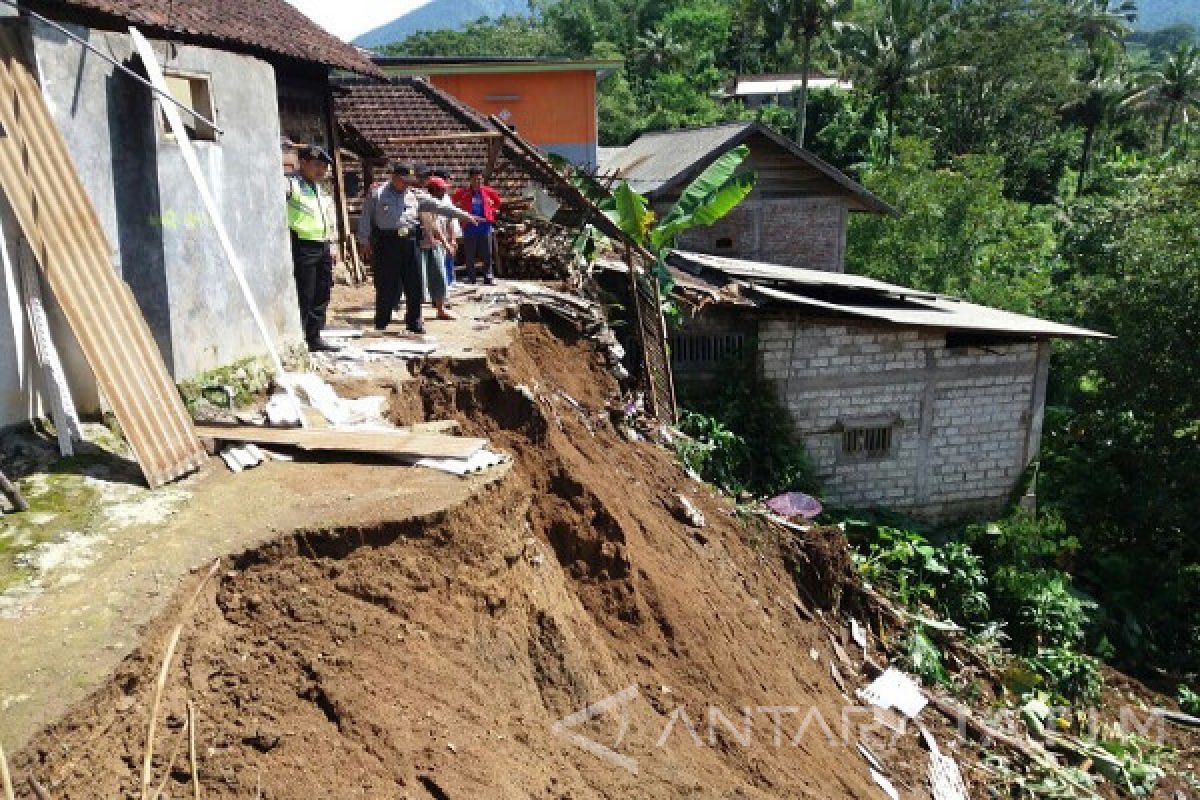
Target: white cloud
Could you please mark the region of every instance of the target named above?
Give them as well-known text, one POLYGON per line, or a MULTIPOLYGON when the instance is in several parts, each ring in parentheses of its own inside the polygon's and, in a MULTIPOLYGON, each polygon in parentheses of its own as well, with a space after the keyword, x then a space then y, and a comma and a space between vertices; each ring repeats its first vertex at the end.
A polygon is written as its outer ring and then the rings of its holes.
POLYGON ((291 4, 331 32, 346 40, 350 40, 374 28, 391 21, 413 9, 426 4, 430 0, 288 0, 291 4))

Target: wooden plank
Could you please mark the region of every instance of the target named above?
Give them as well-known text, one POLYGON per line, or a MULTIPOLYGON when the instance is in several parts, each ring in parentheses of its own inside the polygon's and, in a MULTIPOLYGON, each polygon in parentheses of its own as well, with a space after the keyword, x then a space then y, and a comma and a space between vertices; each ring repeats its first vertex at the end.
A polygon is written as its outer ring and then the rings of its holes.
POLYGON ((196 430, 201 437, 227 441, 250 442, 261 444, 293 446, 303 450, 384 455, 447 458, 467 458, 486 445, 486 439, 451 436, 435 433, 414 432, 402 430, 320 429, 286 429, 244 426, 196 425, 196 430))
POLYGON ((24 311, 22 307, 22 293, 18 285, 15 261, 10 256, 7 245, 7 237, 0 235, 0 263, 3 267, 4 287, 13 337, 14 354, 17 368, 18 388, 25 390, 24 383, 26 379, 25 358, 24 311))
POLYGON ((18 257, 20 268, 22 293, 26 302, 27 314, 35 354, 42 372, 45 389, 57 435, 60 454, 65 457, 74 456, 74 442, 84 440, 81 424, 69 390, 63 365, 52 337, 32 254, 22 238, 18 257))
POLYGON ((477 132, 440 133, 423 135, 388 137, 388 143, 396 145, 429 144, 462 141, 486 141, 501 138, 501 133, 494 131, 481 131, 477 132))
POLYGON ((156 487, 194 470, 207 459, 148 327, 129 289, 113 270, 110 245, 74 166, 66 145, 48 109, 15 30, 0 30, 0 127, 0 184, 40 267, 123 430, 151 487, 156 487))

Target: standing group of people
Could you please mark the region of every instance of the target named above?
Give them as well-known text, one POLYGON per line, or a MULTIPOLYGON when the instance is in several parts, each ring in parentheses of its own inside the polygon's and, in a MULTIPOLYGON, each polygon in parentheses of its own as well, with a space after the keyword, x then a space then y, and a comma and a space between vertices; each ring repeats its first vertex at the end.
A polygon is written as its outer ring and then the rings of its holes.
MULTIPOLYGON (((412 333, 425 333, 421 304, 428 298, 440 320, 454 319, 445 306, 449 287, 454 281, 454 263, 461 249, 469 283, 477 282, 476 262, 483 261, 485 283, 494 283, 493 260, 494 226, 501 201, 498 193, 484 182, 483 169, 470 169, 468 185, 450 193, 450 175, 442 170, 427 170, 400 163, 393 165, 389 180, 369 188, 357 232, 361 254, 372 264, 376 293, 374 322, 376 330, 385 330, 403 298, 405 328, 412 333)), ((331 293, 333 267, 337 260, 336 231, 330 206, 319 185, 326 177, 333 160, 319 146, 301 149, 298 170, 288 177, 287 202, 297 294, 306 341, 310 351, 337 349, 321 338, 331 293)))

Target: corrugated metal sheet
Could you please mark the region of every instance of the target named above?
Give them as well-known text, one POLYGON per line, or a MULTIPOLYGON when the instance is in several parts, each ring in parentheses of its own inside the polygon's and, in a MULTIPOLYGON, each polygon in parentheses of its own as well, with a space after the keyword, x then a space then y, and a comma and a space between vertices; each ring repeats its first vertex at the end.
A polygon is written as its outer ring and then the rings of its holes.
POLYGON ((732 277, 768 283, 781 283, 789 285, 839 287, 889 292, 901 297, 936 298, 936 294, 891 284, 864 276, 766 263, 677 250, 672 253, 672 263, 710 268, 732 277))
POLYGON ((0 29, 0 112, 0 182, 31 248, 136 456, 150 487, 162 485, 195 469, 207 458, 145 321, 128 287, 115 273, 109 259, 111 249, 25 57, 16 32, 0 29))
MULTIPOLYGON (((756 95, 786 95, 800 90, 803 83, 802 77, 756 76, 758 77, 738 77, 732 95, 742 97, 756 95)), ((810 76, 808 87, 810 91, 833 89, 848 91, 854 90, 854 83, 833 77, 819 76, 810 76)))
POLYGON ((927 301, 914 301, 914 308, 899 308, 827 302, 790 292, 754 285, 751 290, 774 300, 865 318, 887 322, 906 327, 931 328, 980 333, 1007 334, 1025 336, 1065 338, 1113 338, 1107 334, 943 297, 927 301))
MULTIPOLYGON (((1113 338, 1104 333, 975 304, 952 298, 883 282, 860 276, 765 264, 677 251, 672 256, 675 268, 688 264, 714 270, 730 281, 738 281, 740 292, 759 298, 765 304, 789 304, 835 315, 846 315, 890 323, 898 326, 1020 336, 1070 338, 1113 338), (844 292, 830 296, 830 289, 844 292)), ((689 273, 695 282, 706 281, 705 277, 689 273)), ((716 290, 721 284, 708 279, 707 284, 716 290)), ((712 298, 719 301, 723 294, 714 290, 712 298)))

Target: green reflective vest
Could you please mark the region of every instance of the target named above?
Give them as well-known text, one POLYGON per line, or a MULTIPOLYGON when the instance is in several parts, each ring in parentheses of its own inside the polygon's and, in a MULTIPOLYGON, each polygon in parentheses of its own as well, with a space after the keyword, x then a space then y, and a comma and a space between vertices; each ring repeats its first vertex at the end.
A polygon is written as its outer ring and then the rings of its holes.
POLYGON ((307 241, 325 241, 329 239, 326 204, 318 188, 313 184, 298 175, 291 175, 288 180, 287 207, 289 228, 299 239, 307 241))

